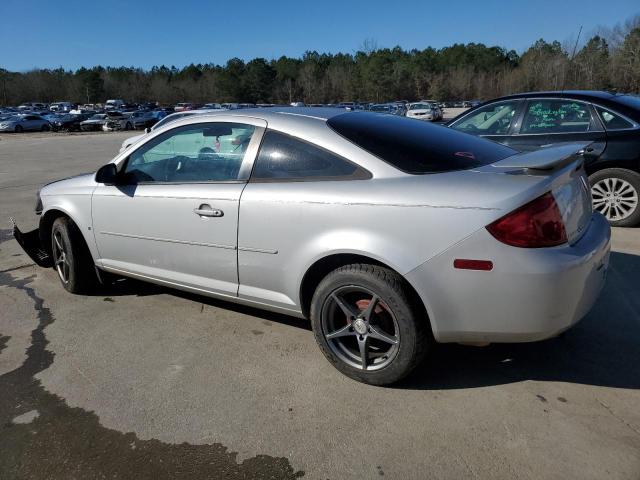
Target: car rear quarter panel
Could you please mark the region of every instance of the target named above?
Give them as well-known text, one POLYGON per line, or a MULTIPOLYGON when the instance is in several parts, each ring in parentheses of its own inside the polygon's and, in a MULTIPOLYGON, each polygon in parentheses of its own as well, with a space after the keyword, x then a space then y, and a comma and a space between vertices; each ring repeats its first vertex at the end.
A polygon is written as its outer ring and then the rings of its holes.
POLYGON ((519 202, 525 202, 523 195, 535 195, 528 186, 537 185, 541 180, 528 177, 506 179, 504 175, 485 175, 484 183, 480 172, 454 172, 446 174, 371 180, 267 183, 249 183, 244 190, 240 204, 238 248, 240 296, 250 299, 274 302, 281 307, 300 308, 300 285, 306 272, 317 260, 338 253, 360 254, 379 261, 403 275, 502 215, 519 202), (497 180, 503 187, 493 186, 497 180))
POLYGON ((601 156, 595 161, 586 166, 586 170, 590 174, 605 168, 626 168, 640 173, 640 130, 629 130, 611 131, 607 132, 607 145, 605 150, 601 156))

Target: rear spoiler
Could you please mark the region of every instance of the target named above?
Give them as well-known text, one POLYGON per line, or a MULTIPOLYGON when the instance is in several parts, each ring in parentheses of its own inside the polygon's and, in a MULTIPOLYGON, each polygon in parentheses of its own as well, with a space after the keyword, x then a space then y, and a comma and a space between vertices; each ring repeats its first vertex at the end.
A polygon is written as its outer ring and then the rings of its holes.
POLYGON ((574 142, 568 143, 557 144, 547 147, 543 147, 536 151, 520 153, 506 158, 493 164, 494 166, 510 168, 520 168, 530 170, 549 171, 561 168, 574 162, 582 157, 586 148, 593 142, 574 142))

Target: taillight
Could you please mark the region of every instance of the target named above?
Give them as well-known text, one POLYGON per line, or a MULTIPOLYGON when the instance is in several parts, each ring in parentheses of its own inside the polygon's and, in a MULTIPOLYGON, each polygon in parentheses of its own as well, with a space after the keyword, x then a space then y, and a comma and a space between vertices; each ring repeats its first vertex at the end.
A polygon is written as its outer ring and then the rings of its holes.
POLYGON ((497 220, 486 227, 489 232, 498 240, 511 246, 527 248, 536 248, 557 246, 567 242, 567 237, 563 220, 560 211, 553 195, 549 192, 541 196, 497 220))

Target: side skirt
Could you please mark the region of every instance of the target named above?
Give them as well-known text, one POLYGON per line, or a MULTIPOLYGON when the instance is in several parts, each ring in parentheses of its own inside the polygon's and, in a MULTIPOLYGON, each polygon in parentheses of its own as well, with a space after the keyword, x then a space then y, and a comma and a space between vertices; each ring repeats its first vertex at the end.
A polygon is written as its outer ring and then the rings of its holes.
POLYGON ((177 283, 127 271, 110 267, 101 266, 100 269, 108 272, 160 285, 209 297, 270 311, 284 314, 300 318, 306 318, 301 310, 289 309, 242 298, 236 296, 213 292, 203 289, 188 286, 177 283))

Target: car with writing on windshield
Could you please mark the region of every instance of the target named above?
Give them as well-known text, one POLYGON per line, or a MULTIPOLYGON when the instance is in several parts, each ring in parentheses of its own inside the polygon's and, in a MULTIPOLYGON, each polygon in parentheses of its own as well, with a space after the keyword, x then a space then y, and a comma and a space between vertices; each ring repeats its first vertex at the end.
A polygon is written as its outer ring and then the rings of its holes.
POLYGON ((585 169, 589 177, 594 208, 600 212, 615 226, 630 227, 640 225, 640 97, 599 91, 563 91, 523 93, 495 99, 466 112, 451 121, 448 125, 452 128, 499 142, 517 150, 526 152, 568 142, 588 142, 585 153, 585 169))
POLYGON ((523 154, 503 145, 437 125, 396 116, 340 109, 274 107, 184 116, 150 133, 95 172, 45 185, 38 194, 39 229, 25 233, 14 227, 15 238, 39 265, 54 267, 63 288, 72 293, 88 292, 97 281, 107 282, 110 274, 129 277, 310 320, 317 344, 330 363, 349 377, 379 386, 399 381, 420 365, 436 342, 527 342, 552 337, 570 328, 589 311, 603 287, 609 259, 610 227, 602 215, 592 210, 583 163, 585 141, 523 154))

